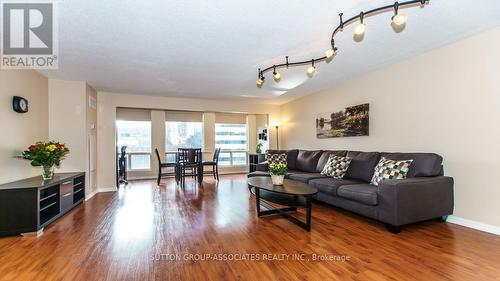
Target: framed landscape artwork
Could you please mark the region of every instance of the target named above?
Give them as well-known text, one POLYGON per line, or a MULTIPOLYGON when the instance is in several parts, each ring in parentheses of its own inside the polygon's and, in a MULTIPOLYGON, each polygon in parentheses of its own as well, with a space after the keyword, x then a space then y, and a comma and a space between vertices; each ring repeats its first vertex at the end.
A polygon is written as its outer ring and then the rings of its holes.
POLYGON ((316 130, 317 138, 349 137, 354 136, 369 136, 369 104, 355 105, 357 106, 348 107, 343 110, 335 112, 318 114, 316 121, 316 130))

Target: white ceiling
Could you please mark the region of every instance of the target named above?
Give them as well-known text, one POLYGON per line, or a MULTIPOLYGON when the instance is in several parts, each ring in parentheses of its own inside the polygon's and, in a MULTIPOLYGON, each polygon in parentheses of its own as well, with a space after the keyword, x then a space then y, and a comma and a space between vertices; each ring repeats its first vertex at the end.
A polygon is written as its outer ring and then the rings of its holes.
POLYGON ((194 0, 188 1, 154 0, 143 1, 129 0, 59 0, 59 70, 43 72, 47 77, 74 80, 84 80, 98 90, 153 95, 222 99, 259 100, 271 103, 282 103, 330 87, 355 76, 453 42, 484 30, 500 25, 500 0, 433 0, 424 8, 403 9, 409 18, 406 28, 402 33, 395 33, 390 26, 390 12, 364 20, 368 28, 363 42, 354 42, 350 26, 335 38, 340 53, 331 64, 318 64, 316 77, 308 78, 303 67, 281 71, 282 81, 275 84, 270 73, 263 89, 255 87, 257 68, 283 62, 286 55, 292 60, 304 60, 320 56, 328 49, 331 32, 338 24, 338 13, 343 11, 345 19, 363 11, 394 2, 385 0, 322 0, 310 1, 288 0, 194 0))

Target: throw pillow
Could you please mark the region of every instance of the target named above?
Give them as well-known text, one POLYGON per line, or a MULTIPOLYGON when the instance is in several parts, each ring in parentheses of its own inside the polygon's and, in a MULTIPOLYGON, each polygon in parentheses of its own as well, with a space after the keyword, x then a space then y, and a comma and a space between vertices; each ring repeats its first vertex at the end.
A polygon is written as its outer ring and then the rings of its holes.
POLYGON ((331 154, 321 173, 323 175, 328 176, 339 179, 342 179, 345 175, 352 160, 352 158, 350 157, 345 157, 337 156, 333 154, 331 154))
POLYGON ((287 154, 268 154, 270 153, 266 154, 266 157, 268 164, 275 163, 282 163, 286 165, 287 163, 287 154))
POLYGON ((377 165, 374 170, 374 174, 372 179, 371 184, 378 186, 379 182, 386 179, 406 179, 409 168, 413 160, 392 160, 382 157, 377 165))

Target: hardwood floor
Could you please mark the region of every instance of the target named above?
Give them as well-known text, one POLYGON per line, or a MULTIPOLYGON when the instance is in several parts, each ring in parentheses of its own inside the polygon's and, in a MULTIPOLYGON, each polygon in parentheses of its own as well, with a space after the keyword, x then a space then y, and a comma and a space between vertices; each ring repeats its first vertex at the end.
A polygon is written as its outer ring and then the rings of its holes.
POLYGON ((427 222, 406 227, 397 235, 387 232, 383 224, 322 204, 313 204, 312 231, 309 233, 280 217, 256 218, 254 198, 249 196, 244 175, 221 176, 220 184, 215 185, 212 179, 206 179, 203 189, 187 182, 185 189, 177 188, 172 180, 165 180, 159 188, 154 181, 135 182, 115 193, 100 193, 46 228, 43 237, 0 237, 0 280, 264 280, 496 280, 500 280, 500 237, 447 223, 427 222), (315 255, 322 255, 337 260, 327 261, 312 260, 315 255), (234 260, 198 260, 206 255, 234 260))

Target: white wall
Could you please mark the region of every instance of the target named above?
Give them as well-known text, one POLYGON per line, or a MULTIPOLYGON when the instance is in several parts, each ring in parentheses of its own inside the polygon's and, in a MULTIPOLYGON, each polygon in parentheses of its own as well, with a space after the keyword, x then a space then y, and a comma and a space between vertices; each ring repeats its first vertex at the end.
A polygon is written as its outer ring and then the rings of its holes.
POLYGON ((96 97, 96 92, 83 81, 71 81, 65 80, 49 79, 48 87, 49 99, 49 137, 51 140, 58 141, 65 143, 70 150, 69 155, 61 163, 61 167, 56 172, 86 172, 86 195, 89 196, 96 191, 96 187, 91 185, 89 174, 90 173, 89 164, 90 159, 89 142, 92 135, 96 136, 96 128, 92 129, 91 125, 96 123, 97 119, 97 111, 89 107, 89 97, 96 97))
POLYGON ((32 70, 0 70, 0 132, 2 132, 0 136, 0 184, 34 176, 41 175, 41 168, 30 166, 29 161, 18 159, 14 159, 13 156, 18 156, 31 144, 37 141, 47 141, 48 137, 48 105, 47 78, 32 70), (29 103, 29 112, 22 114, 17 113, 12 110, 12 98, 17 95, 26 98, 29 103))
POLYGON ((66 144, 70 151, 66 159, 61 162, 61 167, 55 172, 79 172, 84 171, 86 164, 85 160, 86 158, 86 139, 84 134, 86 126, 86 110, 85 106, 86 96, 86 84, 82 81, 69 81, 65 80, 49 79, 49 140, 62 142, 66 144))
POLYGON ((342 84, 337 87, 302 98, 286 104, 281 107, 282 118, 285 123, 285 139, 284 144, 286 148, 323 149, 340 149, 374 151, 436 152, 444 157, 445 173, 455 178, 455 215, 464 218, 500 227, 500 182, 496 177, 500 169, 499 157, 500 153, 500 27, 478 35, 382 69, 367 74, 342 84), (317 113, 328 112, 363 103, 370 103, 370 137, 362 137, 317 139, 315 133, 315 119, 317 113))
MULTIPOLYGON (((136 94, 128 94, 104 92, 98 92, 98 188, 110 188, 116 186, 115 148, 116 134, 115 128, 116 112, 116 107, 143 108, 148 109, 171 110, 181 110, 207 112, 232 112, 258 114, 269 114, 271 120, 275 120, 280 118, 280 108, 276 105, 261 104, 249 102, 243 102, 212 100, 181 98, 173 98, 153 96, 147 96, 136 94)), ((271 135, 273 141, 275 136, 271 135)))

